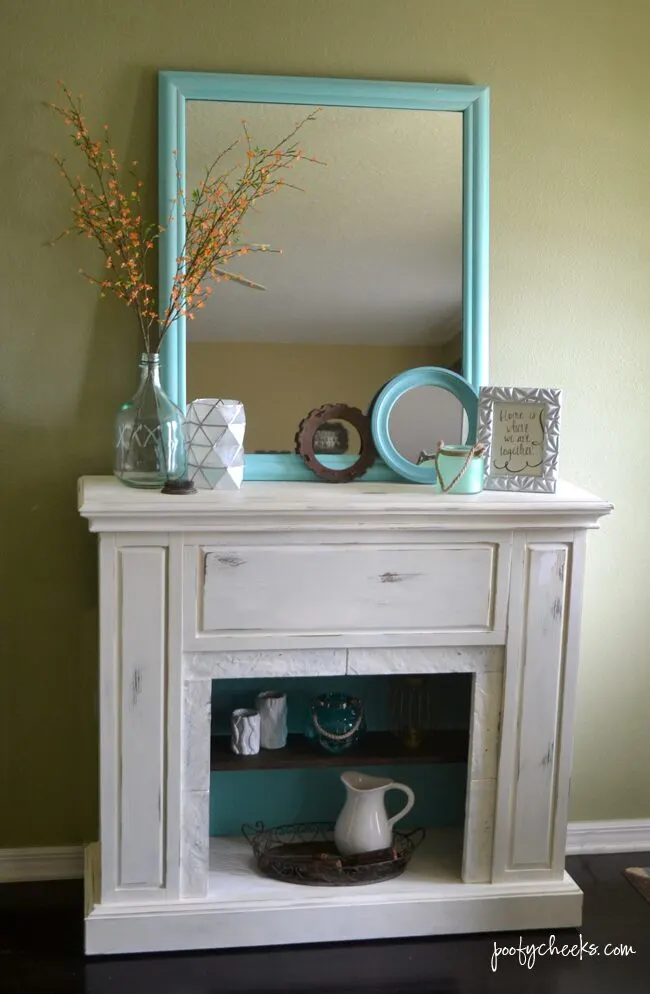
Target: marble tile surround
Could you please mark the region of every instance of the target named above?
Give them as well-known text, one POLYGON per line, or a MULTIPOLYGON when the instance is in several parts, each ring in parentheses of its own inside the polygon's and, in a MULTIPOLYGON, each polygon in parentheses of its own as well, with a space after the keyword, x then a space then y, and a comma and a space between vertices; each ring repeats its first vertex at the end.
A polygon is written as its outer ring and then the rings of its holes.
POLYGON ((462 871, 463 880, 468 883, 490 882, 492 875, 492 854, 494 838, 498 751, 503 693, 503 649, 499 647, 446 647, 319 649, 307 650, 219 652, 192 653, 185 656, 183 665, 182 774, 180 881, 181 896, 186 899, 204 898, 208 892, 210 763, 210 708, 212 680, 228 678, 323 676, 436 673, 473 673, 465 826, 462 871))

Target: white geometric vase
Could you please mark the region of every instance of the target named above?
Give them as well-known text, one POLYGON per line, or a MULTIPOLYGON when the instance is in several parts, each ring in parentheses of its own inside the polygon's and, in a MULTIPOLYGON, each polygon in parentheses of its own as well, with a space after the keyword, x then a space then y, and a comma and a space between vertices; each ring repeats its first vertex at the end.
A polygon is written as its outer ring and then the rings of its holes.
POLYGON ((185 435, 187 448, 188 470, 187 474, 198 489, 237 489, 241 487, 244 473, 244 450, 243 445, 246 423, 244 405, 238 400, 208 398, 194 400, 188 405, 185 421, 185 435))

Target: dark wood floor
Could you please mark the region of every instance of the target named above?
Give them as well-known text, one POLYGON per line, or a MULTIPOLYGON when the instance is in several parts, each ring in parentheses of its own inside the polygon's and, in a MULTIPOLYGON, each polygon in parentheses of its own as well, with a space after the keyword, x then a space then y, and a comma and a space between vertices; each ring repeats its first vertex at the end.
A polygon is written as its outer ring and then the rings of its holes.
MULTIPOLYGON (((298 994, 302 992, 385 994, 481 994, 486 991, 513 994, 650 994, 650 907, 620 874, 629 865, 650 865, 650 853, 568 858, 567 867, 585 892, 585 913, 581 934, 584 942, 598 944, 601 955, 567 959, 544 956, 529 970, 512 959, 501 959, 496 973, 490 969, 495 944, 518 943, 518 934, 333 945, 248 951, 86 960, 82 954, 82 897, 80 882, 0 886, 0 993, 5 994, 76 994, 225 994, 239 992, 298 994), (624 958, 605 957, 605 943, 631 945, 637 953, 624 958)), ((549 933, 525 933, 523 943, 549 942, 549 933)), ((577 941, 575 932, 562 932, 555 935, 559 944, 577 941)))

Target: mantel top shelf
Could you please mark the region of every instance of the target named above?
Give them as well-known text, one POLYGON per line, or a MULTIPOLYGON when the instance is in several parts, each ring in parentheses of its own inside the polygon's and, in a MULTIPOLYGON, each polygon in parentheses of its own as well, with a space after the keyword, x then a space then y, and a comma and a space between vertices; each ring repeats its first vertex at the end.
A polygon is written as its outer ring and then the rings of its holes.
POLYGON ((474 496, 440 495, 431 487, 415 484, 343 484, 264 482, 245 483, 240 491, 203 491, 187 496, 176 496, 129 488, 110 476, 80 478, 78 486, 78 506, 80 514, 89 520, 91 531, 143 531, 268 530, 285 527, 290 530, 349 528, 389 528, 467 530, 524 527, 597 527, 598 519, 612 510, 611 504, 582 489, 561 481, 554 495, 486 491, 474 496))

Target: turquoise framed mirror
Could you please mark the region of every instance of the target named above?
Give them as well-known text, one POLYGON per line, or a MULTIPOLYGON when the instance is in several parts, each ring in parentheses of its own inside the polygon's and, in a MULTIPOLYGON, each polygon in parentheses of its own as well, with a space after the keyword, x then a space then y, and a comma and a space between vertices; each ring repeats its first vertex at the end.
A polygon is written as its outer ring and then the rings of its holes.
POLYGON ((372 406, 371 419, 372 432, 376 448, 384 463, 401 478, 414 482, 431 485, 436 482, 436 472, 430 462, 418 464, 419 453, 434 451, 437 443, 443 441, 448 445, 473 445, 476 440, 478 393, 466 379, 450 370, 433 367, 422 367, 408 370, 397 376, 381 390, 372 406))
MULTIPOLYGON (((185 234, 184 218, 176 205, 178 189, 190 190, 216 156, 242 136, 243 119, 255 142, 279 141, 290 125, 317 111, 301 130, 300 145, 323 165, 303 163, 293 185, 249 213, 241 230, 244 242, 268 242, 282 253, 256 253, 237 262, 235 271, 267 288, 263 293, 229 282, 217 286, 199 320, 177 319, 162 347, 162 379, 168 393, 182 409, 194 396, 237 397, 247 409, 245 480, 317 480, 294 452, 294 430, 310 409, 338 401, 366 410, 383 385, 410 367, 443 366, 463 376, 474 389, 488 382, 489 92, 486 86, 164 71, 159 74, 159 216, 165 230, 160 241, 160 307, 166 307, 185 234)), ((362 480, 400 479, 379 459, 362 480)))

